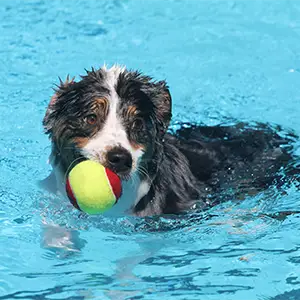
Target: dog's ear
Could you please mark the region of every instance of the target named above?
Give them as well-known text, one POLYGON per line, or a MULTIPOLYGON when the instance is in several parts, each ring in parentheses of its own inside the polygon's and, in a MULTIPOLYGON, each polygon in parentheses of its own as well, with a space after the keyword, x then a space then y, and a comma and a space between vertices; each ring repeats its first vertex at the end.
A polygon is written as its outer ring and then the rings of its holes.
POLYGON ((158 113, 163 123, 168 127, 170 123, 172 116, 172 101, 170 92, 168 87, 165 81, 162 81, 158 83, 162 92, 158 103, 157 104, 158 113))
POLYGON ((53 124, 55 121, 53 114, 55 110, 55 106, 60 96, 70 85, 75 83, 74 78, 75 80, 75 77, 71 78, 70 79, 69 74, 64 82, 60 77, 59 79, 59 83, 54 90, 54 95, 51 97, 50 102, 46 110, 46 112, 43 120, 43 124, 45 131, 47 134, 51 134, 52 130, 53 124))
POLYGON ((157 119, 162 126, 163 126, 162 130, 166 132, 168 127, 169 126, 172 115, 172 101, 168 86, 167 85, 165 81, 160 81, 155 83, 154 83, 151 89, 151 91, 150 96, 155 106, 156 113, 157 119))

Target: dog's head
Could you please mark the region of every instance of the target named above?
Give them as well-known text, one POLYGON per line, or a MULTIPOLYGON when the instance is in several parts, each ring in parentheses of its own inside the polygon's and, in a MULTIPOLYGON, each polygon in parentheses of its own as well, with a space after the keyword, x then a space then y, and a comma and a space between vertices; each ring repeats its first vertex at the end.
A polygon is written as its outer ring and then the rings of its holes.
POLYGON ((64 83, 61 82, 49 105, 43 122, 46 132, 50 135, 53 146, 52 155, 55 163, 60 163, 66 171, 75 161, 86 158, 97 161, 114 171, 123 179, 127 179, 144 163, 151 160, 161 144, 168 127, 171 116, 171 97, 165 81, 154 82, 150 77, 144 76, 137 72, 128 71, 124 68, 114 66, 110 69, 103 68, 96 70, 88 71, 86 75, 81 77, 81 81, 68 80, 64 83))

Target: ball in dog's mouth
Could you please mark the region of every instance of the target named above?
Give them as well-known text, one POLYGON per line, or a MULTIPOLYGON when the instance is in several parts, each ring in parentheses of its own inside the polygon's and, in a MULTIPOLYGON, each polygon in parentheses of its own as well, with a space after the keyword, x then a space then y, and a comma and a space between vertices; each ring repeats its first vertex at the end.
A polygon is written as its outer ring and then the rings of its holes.
POLYGON ((66 183, 66 190, 69 198, 74 207, 89 214, 100 214, 105 212, 116 204, 122 193, 122 188, 121 181, 118 175, 113 172, 99 163, 89 160, 78 163, 69 173, 66 183))

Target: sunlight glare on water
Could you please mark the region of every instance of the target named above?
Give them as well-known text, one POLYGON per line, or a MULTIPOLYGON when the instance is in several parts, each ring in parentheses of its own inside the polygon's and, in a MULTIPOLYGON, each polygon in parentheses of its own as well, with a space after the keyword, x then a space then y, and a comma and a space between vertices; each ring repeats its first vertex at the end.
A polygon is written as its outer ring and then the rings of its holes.
POLYGON ((133 69, 138 69, 159 79, 167 79, 173 99, 174 121, 196 121, 208 124, 229 123, 233 120, 267 122, 281 125, 300 134, 300 107, 299 103, 300 61, 300 3, 296 1, 160 1, 156 0, 96 1, 34 1, 2 0, 0 4, 0 64, 0 143, 2 151, 0 157, 0 223, 0 299, 148 299, 273 300, 300 299, 299 278, 300 250, 299 236, 300 222, 297 214, 284 217, 275 213, 285 211, 299 211, 300 195, 293 186, 286 189, 284 193, 262 194, 248 198, 242 203, 229 202, 205 213, 186 216, 140 219, 129 217, 118 219, 83 216, 57 196, 50 195, 37 187, 36 182, 50 173, 47 163, 50 147, 47 137, 43 134, 42 119, 47 105, 59 76, 79 76, 87 68, 116 63, 124 64, 133 69))

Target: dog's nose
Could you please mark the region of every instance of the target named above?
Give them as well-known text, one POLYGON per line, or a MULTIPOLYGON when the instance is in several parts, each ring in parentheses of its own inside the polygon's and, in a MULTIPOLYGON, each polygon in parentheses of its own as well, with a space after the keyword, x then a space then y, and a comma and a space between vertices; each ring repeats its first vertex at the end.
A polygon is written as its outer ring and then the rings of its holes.
POLYGON ((132 157, 130 153, 126 149, 119 147, 118 148, 114 148, 107 152, 107 157, 108 167, 112 169, 114 172, 121 173, 125 173, 131 170, 132 166, 132 157))

